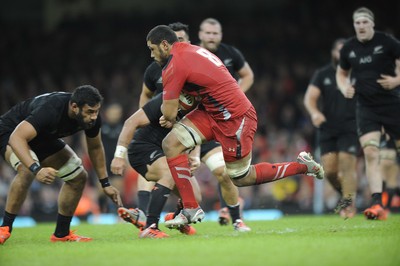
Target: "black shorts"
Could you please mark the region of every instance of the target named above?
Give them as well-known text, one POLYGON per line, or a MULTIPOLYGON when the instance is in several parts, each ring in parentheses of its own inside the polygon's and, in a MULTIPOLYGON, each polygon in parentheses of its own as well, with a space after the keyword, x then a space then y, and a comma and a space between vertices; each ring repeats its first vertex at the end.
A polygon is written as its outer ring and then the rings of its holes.
POLYGON ((382 127, 384 128, 385 132, 389 134, 393 138, 396 140, 400 140, 400 112, 396 113, 392 113, 390 108, 386 114, 382 111, 378 114, 374 111, 373 107, 367 107, 357 104, 356 110, 357 130, 358 136, 360 137, 370 132, 377 131, 381 131, 382 127))
MULTIPOLYGON (((47 158, 49 156, 61 150, 66 146, 65 142, 61 139, 43 140, 42 140, 35 139, 28 143, 30 147, 35 153, 37 155, 40 162, 47 158)), ((3 158, 5 157, 5 153, 6 149, 11 133, 7 134, 0 135, 0 151, 3 158)))
POLYGON ((131 165, 138 173, 144 177, 147 173, 147 165, 151 165, 153 163, 158 159, 165 156, 161 147, 157 145, 147 142, 133 140, 129 146, 128 151, 128 159, 131 165))
POLYGON ((360 146, 359 142, 358 137, 355 130, 353 131, 338 130, 325 128, 320 128, 319 133, 319 141, 321 152, 321 156, 330 152, 346 152, 354 155, 358 154, 360 150, 360 146))
POLYGON ((217 142, 213 140, 211 141, 210 141, 201 145, 200 158, 202 158, 209 152, 217 147, 218 147, 222 146, 217 142))

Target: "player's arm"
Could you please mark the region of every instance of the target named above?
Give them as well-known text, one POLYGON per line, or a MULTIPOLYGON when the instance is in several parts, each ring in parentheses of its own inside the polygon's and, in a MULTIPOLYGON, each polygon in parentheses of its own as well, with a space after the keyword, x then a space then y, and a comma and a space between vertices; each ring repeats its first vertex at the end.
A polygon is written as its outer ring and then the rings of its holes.
POLYGON ((318 105, 318 100, 320 97, 321 93, 320 89, 316 86, 312 84, 310 84, 307 89, 303 102, 305 107, 309 114, 311 118, 313 125, 318 128, 322 123, 326 121, 326 119, 322 112, 319 110, 318 105))
POLYGON ((336 74, 336 79, 337 85, 340 90, 346 99, 347 98, 353 98, 355 93, 355 89, 352 85, 350 81, 350 70, 346 70, 340 67, 338 64, 336 74))
POLYGON ((26 121, 22 121, 15 129, 11 135, 9 140, 9 144, 13 150, 13 151, 25 167, 31 170, 39 181, 46 184, 51 184, 54 180, 57 174, 57 170, 50 167, 42 168, 39 163, 33 159, 30 152, 29 153, 30 148, 28 143, 37 136, 37 132, 31 123, 26 121))
POLYGON ((116 149, 115 151, 114 158, 111 163, 111 170, 114 174, 118 175, 122 175, 127 166, 127 161, 126 157, 128 146, 134 136, 134 132, 135 132, 137 128, 143 127, 151 123, 150 122, 146 114, 142 108, 137 111, 126 120, 119 136, 116 149))
POLYGON ((109 183, 108 176, 106 165, 106 160, 105 156, 104 147, 101 138, 101 130, 99 133, 93 138, 86 136, 86 140, 88 151, 89 156, 94 168, 96 173, 103 188, 105 194, 118 206, 122 206, 122 202, 119 191, 109 183))
POLYGON ((175 99, 167 100, 164 99, 161 108, 162 113, 165 120, 170 123, 175 123, 178 112, 179 102, 179 98, 175 99))
POLYGON ((242 91, 245 92, 253 85, 254 81, 254 74, 250 66, 246 61, 244 65, 238 72, 239 77, 238 83, 242 91))
POLYGON ((386 90, 391 90, 399 86, 400 86, 400 59, 397 59, 396 62, 395 76, 392 76, 380 74, 381 78, 376 81, 386 90))
POLYGON ((147 87, 145 83, 143 83, 142 88, 142 90, 139 101, 139 106, 140 108, 144 106, 154 95, 154 92, 147 87))

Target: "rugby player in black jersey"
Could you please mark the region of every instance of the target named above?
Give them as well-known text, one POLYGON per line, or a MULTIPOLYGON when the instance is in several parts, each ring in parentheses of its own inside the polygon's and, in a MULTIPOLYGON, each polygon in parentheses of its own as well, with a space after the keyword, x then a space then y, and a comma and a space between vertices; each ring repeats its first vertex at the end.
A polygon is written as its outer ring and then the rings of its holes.
POLYGON ((73 93, 56 92, 40 95, 17 104, 6 113, 0 117, 0 152, 3 157, 17 172, 8 193, 3 222, 0 228, 0 243, 3 244, 10 236, 12 229, 13 223, 27 195, 30 186, 34 179, 44 184, 52 184, 56 178, 61 178, 64 182, 61 188, 58 199, 58 214, 55 232, 50 238, 51 242, 66 241, 86 242, 93 239, 77 235, 70 228, 70 223, 83 191, 87 177, 87 173, 83 168, 81 158, 61 139, 81 131, 85 132, 88 153, 97 175, 106 195, 110 197, 118 206, 122 206, 119 191, 109 184, 103 145, 101 139, 101 120, 99 112, 103 99, 97 89, 89 85, 84 85, 75 89, 73 93))
MULTIPOLYGON (((232 223, 235 230, 244 232, 252 230, 242 221, 240 213, 240 205, 238 199, 238 189, 224 172, 225 166, 220 145, 214 141, 202 145, 197 156, 193 156, 197 153, 191 153, 191 160, 192 168, 200 167, 200 161, 206 165, 217 179, 221 187, 223 199, 228 202, 229 213, 232 218, 232 223)), ((154 182, 148 181, 152 178, 143 179, 142 174, 139 178, 138 187, 139 208, 129 210, 123 207, 119 208, 119 215, 124 219, 131 222, 140 228, 143 226, 144 220, 140 217, 143 216, 142 209, 147 213, 147 207, 150 215, 151 204, 161 204, 159 203, 151 203, 150 198, 150 193, 154 193, 154 182)), ((155 61, 145 70, 144 79, 139 105, 142 106, 151 99, 154 95, 158 95, 162 90, 161 67, 155 61)), ((177 35, 179 41, 189 42, 189 30, 187 25, 178 22, 168 25, 177 35)), ((195 230, 193 227, 186 225, 178 229, 183 233, 188 234, 194 234, 195 230)), ((140 155, 140 152, 146 153, 153 150, 148 147, 140 146, 142 147, 135 147, 140 155)), ((146 227, 153 225, 151 218, 146 227)), ((167 215, 166 219, 173 217, 172 213, 167 215)), ((148 138, 146 142, 153 142, 152 138, 148 138)), ((165 171, 164 167, 157 170, 160 172, 165 171)), ((196 180, 195 187, 198 187, 196 180)), ((176 213, 180 212, 179 208, 176 213)), ((146 164, 150 164, 147 160, 146 164)), ((138 171, 140 175, 142 171, 138 171)), ((164 202, 161 207, 166 203, 164 202)), ((161 146, 161 142, 158 144, 161 146)))
POLYGON ((382 189, 383 185, 381 173, 379 169, 379 149, 382 127, 394 139, 398 152, 400 148, 400 77, 399 73, 400 63, 400 42, 390 35, 374 30, 374 13, 364 6, 354 11, 353 16, 354 27, 356 35, 345 42, 340 54, 340 61, 336 75, 338 87, 346 98, 353 98, 356 94, 356 117, 359 140, 364 152, 366 167, 366 173, 372 198, 371 206, 364 211, 365 218, 383 220, 387 219, 387 213, 382 206, 382 189))
POLYGON ((318 130, 318 142, 321 152, 321 161, 325 171, 325 176, 335 190, 339 193, 341 197, 335 210, 344 218, 352 218, 356 213, 355 204, 355 200, 357 188, 356 163, 359 150, 359 145, 356 128, 355 115, 355 100, 345 98, 337 87, 335 78, 337 65, 339 61, 339 53, 345 40, 343 39, 338 39, 334 41, 331 51, 331 55, 332 61, 323 67, 316 70, 308 86, 304 99, 304 104, 311 118, 312 123, 318 130))

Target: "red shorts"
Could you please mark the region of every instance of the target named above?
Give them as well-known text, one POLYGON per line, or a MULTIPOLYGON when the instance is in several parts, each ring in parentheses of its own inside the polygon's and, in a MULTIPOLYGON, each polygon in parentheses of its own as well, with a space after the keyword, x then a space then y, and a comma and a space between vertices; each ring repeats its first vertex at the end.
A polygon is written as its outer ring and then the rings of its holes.
POLYGON ((216 121, 204 110, 196 109, 186 115, 186 118, 190 120, 199 130, 209 142, 214 139, 220 143, 223 151, 224 158, 226 162, 233 162, 246 156, 251 152, 255 133, 257 129, 257 116, 253 105, 245 114, 240 117, 235 118, 224 121, 216 121))

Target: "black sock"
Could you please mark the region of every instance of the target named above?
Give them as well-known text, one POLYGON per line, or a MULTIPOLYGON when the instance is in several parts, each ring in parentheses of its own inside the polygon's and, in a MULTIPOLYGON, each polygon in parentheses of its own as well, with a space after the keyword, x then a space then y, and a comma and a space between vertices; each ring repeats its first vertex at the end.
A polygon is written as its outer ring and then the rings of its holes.
POLYGON ((238 204, 235 206, 229 206, 229 205, 227 206, 229 210, 230 215, 232 219, 232 223, 235 223, 237 219, 241 219, 240 214, 240 205, 238 204))
POLYGON ((176 209, 174 213, 174 219, 181 211, 182 209, 183 211, 183 206, 182 199, 178 199, 178 203, 176 203, 176 209))
POLYGON ((378 204, 382 206, 382 193, 373 193, 372 196, 372 205, 374 205, 378 204))
POLYGON ((3 222, 1 226, 2 227, 7 226, 9 227, 9 231, 11 234, 13 223, 17 215, 15 214, 7 213, 9 212, 5 211, 4 214, 3 222))
POLYGON ((158 227, 159 218, 160 220, 160 215, 169 196, 171 191, 171 189, 157 183, 156 183, 152 191, 151 192, 150 205, 149 203, 148 213, 147 217, 146 228, 153 224, 154 222, 158 227))
POLYGON ((148 210, 148 209, 150 198, 151 193, 149 191, 141 190, 137 192, 138 198, 138 208, 141 209, 147 216, 148 210))
POLYGON ((58 213, 57 220, 56 228, 54 234, 56 237, 61 238, 66 236, 69 235, 70 228, 70 224, 72 219, 72 216, 64 216, 58 213))

